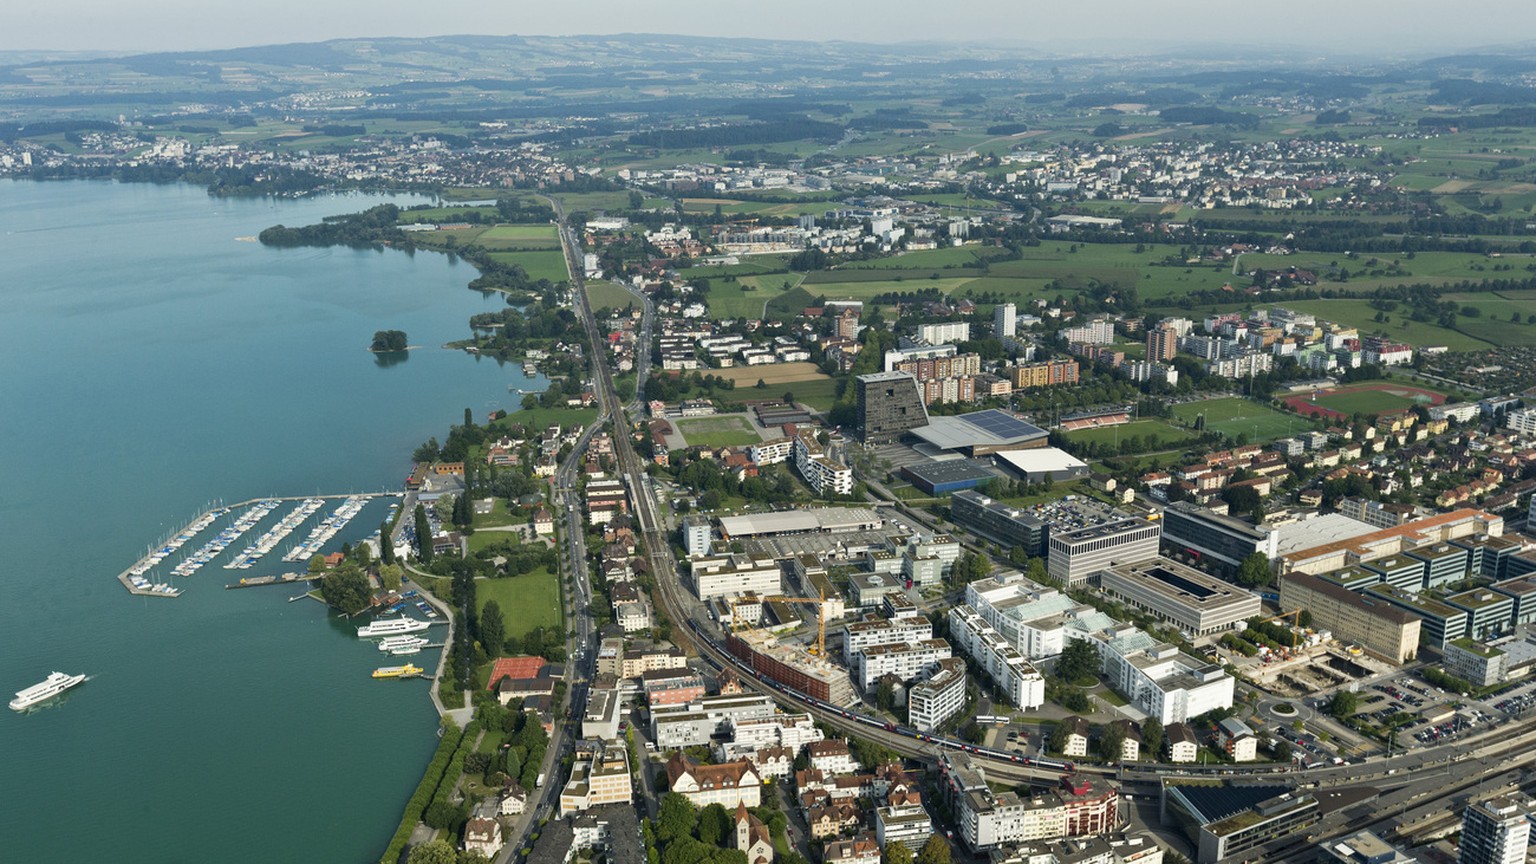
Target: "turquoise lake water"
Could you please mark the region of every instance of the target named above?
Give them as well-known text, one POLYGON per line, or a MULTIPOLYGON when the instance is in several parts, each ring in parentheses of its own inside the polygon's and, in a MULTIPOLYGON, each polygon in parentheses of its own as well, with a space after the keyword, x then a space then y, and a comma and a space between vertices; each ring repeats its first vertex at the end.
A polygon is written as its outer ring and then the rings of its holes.
MULTIPOLYGON (((0 181, 0 604, 0 692, 5 698, 56 670, 93 676, 54 707, 31 713, 0 712, 0 825, 9 861, 113 860, 167 862, 376 861, 435 744, 436 719, 423 681, 374 681, 368 673, 387 659, 313 601, 287 602, 295 587, 222 588, 240 577, 300 569, 277 558, 310 527, 308 523, 248 572, 221 568, 222 558, 186 579, 155 575, 186 589, 179 599, 131 597, 114 577, 166 533, 182 526, 211 500, 398 489, 414 446, 473 412, 516 407, 508 387, 532 387, 520 370, 438 347, 467 333, 468 316, 503 305, 464 287, 476 272, 439 254, 321 249, 274 250, 246 240, 273 223, 298 225, 371 206, 378 198, 351 196, 289 201, 212 199, 200 187, 0 181), (385 366, 365 350, 375 330, 405 329, 415 349, 404 362, 385 366)), ((378 501, 333 540, 327 552, 376 530, 388 506, 378 501)), ((435 666, 436 651, 413 658, 435 666)))

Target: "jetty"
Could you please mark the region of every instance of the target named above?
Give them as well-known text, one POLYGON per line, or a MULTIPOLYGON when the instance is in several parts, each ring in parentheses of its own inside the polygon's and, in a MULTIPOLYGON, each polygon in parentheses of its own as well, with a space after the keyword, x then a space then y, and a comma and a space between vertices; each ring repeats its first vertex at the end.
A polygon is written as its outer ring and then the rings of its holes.
MULTIPOLYGON (((184 528, 169 535, 167 540, 154 546, 148 553, 118 574, 117 579, 129 593, 140 596, 177 597, 182 590, 165 583, 154 583, 146 574, 202 531, 206 529, 224 515, 237 510, 259 506, 262 513, 239 533, 243 533, 285 502, 297 502, 352 499, 369 500, 384 497, 398 497, 401 493, 390 491, 373 493, 350 493, 252 498, 232 505, 211 507, 193 518, 184 528)), ((226 538, 214 553, 178 575, 186 575, 202 566, 238 536, 226 538)), ((211 549, 225 532, 221 532, 220 536, 186 560, 192 561, 211 549)), ((243 514, 237 525, 252 513, 243 514)))
POLYGON ((242 578, 238 582, 225 585, 225 589, 236 589, 272 585, 291 584, 299 582, 307 582, 317 580, 322 577, 306 573, 293 572, 284 574, 242 578))

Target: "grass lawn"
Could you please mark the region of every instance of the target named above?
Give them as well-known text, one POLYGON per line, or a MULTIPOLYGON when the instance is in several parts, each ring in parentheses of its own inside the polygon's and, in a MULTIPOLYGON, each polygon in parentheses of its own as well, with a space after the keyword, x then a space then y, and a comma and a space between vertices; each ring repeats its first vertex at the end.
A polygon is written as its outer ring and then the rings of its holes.
POLYGON ((980 260, 995 258, 1008 253, 999 247, 977 245, 942 248, 908 252, 892 257, 850 262, 843 265, 838 269, 929 269, 955 266, 974 267, 980 260))
POLYGON ((553 408, 543 408, 523 409, 512 413, 490 425, 501 426, 517 424, 528 425, 538 429, 557 423, 564 427, 584 426, 594 421, 598 414, 598 408, 574 408, 557 407, 553 408))
POLYGON ((505 526, 523 523, 527 520, 520 516, 514 516, 507 511, 505 499, 497 498, 493 500, 491 513, 475 516, 473 525, 476 529, 505 526))
POLYGON ((1239 435, 1247 435, 1250 442, 1261 442, 1289 436, 1317 428, 1316 424, 1304 419, 1240 397, 1177 404, 1172 409, 1175 417, 1192 427, 1198 414, 1205 414, 1205 429, 1219 432, 1234 439, 1239 435))
POLYGON ((760 436, 752 429, 749 421, 744 417, 733 415, 718 416, 684 419, 674 422, 678 431, 691 445, 714 447, 739 446, 755 443, 761 440, 760 436))
POLYGON ((637 298, 622 287, 606 281, 593 281, 586 284, 586 293, 594 312, 607 309, 617 309, 622 310, 632 306, 639 308, 641 303, 637 298))
MULTIPOLYGON (((836 401, 839 379, 823 377, 815 380, 795 382, 783 385, 785 390, 792 393, 796 402, 806 405, 819 412, 828 412, 836 401)), ((777 387, 770 387, 767 392, 771 395, 783 395, 775 392, 777 387)))
POLYGON ((743 275, 730 282, 712 278, 710 291, 706 298, 706 302, 715 318, 722 319, 744 318, 759 319, 764 316, 764 305, 769 301, 791 290, 803 280, 803 274, 785 273, 775 273, 763 275, 743 275))
POLYGON ((508 545, 520 545, 522 541, 522 536, 520 532, 499 531, 478 531, 468 537, 468 546, 471 554, 493 547, 508 545))
POLYGON ((559 249, 515 252, 491 252, 492 259, 500 263, 520 265, 531 279, 547 279, 553 282, 565 281, 570 278, 564 255, 559 249))
POLYGON ((522 636, 539 626, 552 627, 562 624, 560 605, 560 589, 558 576, 545 568, 539 568, 527 574, 497 579, 476 580, 477 604, 482 611, 487 601, 495 599, 502 611, 508 635, 522 636))
POLYGON ((1115 443, 1137 435, 1157 447, 1177 443, 1193 437, 1193 433, 1170 425, 1159 419, 1146 419, 1116 426, 1085 429, 1069 431, 1064 433, 1068 440, 1076 442, 1084 442, 1115 443))
POLYGON ((521 250, 536 249, 541 250, 560 249, 556 226, 545 224, 500 224, 487 229, 479 237, 476 243, 490 250, 521 250))
MULTIPOLYGON (((922 277, 910 278, 875 279, 866 281, 833 281, 813 283, 807 281, 802 287, 813 297, 823 297, 829 300, 869 300, 879 295, 887 294, 914 293, 919 290, 936 289, 943 295, 947 295, 974 280, 968 277, 931 279, 922 277)), ((827 271, 835 278, 838 271, 827 271)))

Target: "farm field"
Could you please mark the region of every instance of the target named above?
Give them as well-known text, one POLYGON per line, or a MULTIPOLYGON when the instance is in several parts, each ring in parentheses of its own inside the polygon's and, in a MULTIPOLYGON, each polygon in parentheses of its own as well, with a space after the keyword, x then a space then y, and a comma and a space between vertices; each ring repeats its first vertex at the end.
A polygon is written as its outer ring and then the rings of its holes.
POLYGON ((840 270, 876 269, 885 270, 922 269, 963 266, 974 267, 979 261, 996 258, 1007 253, 1003 248, 973 245, 907 252, 893 257, 849 262, 840 266, 840 270))
POLYGON ((607 309, 623 309, 628 308, 632 305, 639 307, 639 301, 625 289, 610 282, 594 280, 585 284, 585 288, 588 300, 594 312, 607 309))
POLYGON ((1185 403, 1172 406, 1173 414, 1181 422, 1192 429, 1198 415, 1205 414, 1205 430, 1218 432, 1232 439, 1245 434, 1249 441, 1255 443, 1286 437, 1316 428, 1316 424, 1306 419, 1285 413, 1244 398, 1231 397, 1219 399, 1185 403))
POLYGON ((540 251, 500 252, 491 253, 492 259, 500 263, 520 265, 531 279, 547 279, 553 282, 564 281, 570 278, 563 252, 558 249, 540 251))
POLYGON ((711 289, 705 300, 716 319, 740 318, 758 319, 764 317, 764 304, 790 290, 804 278, 803 274, 789 273, 777 273, 757 276, 739 276, 733 281, 711 280, 711 289))
POLYGON ((684 211, 691 213, 712 213, 717 205, 723 214, 730 215, 799 216, 805 214, 820 215, 836 205, 834 201, 770 202, 744 200, 697 198, 682 198, 684 211))
POLYGON ((499 224, 491 227, 482 232, 477 240, 478 244, 490 250, 551 249, 559 249, 560 245, 556 227, 552 225, 514 224, 499 224))
POLYGON ((1391 313, 1391 322, 1377 323, 1374 319, 1377 312, 1366 300, 1338 299, 1334 300, 1305 300, 1285 303, 1286 307, 1316 315, 1320 319, 1347 326, 1360 328, 1361 333, 1385 332, 1393 338, 1418 348, 1443 345, 1453 351, 1474 351, 1492 347, 1490 343, 1458 331, 1446 329, 1432 322, 1414 322, 1399 314, 1391 313))
POLYGON ((690 445, 713 447, 741 446, 758 442, 761 438, 746 417, 739 415, 718 415, 714 416, 680 419, 673 422, 676 429, 690 445))
POLYGON ((1112 445, 1133 437, 1139 437, 1152 443, 1155 448, 1170 446, 1194 437, 1193 433, 1170 425, 1159 419, 1147 419, 1114 426, 1067 431, 1064 434, 1068 440, 1080 443, 1106 443, 1112 445))
POLYGON ((1304 415, 1318 414, 1326 419, 1345 419, 1357 412, 1372 415, 1400 413, 1416 405, 1436 405, 1445 402, 1445 394, 1402 383, 1390 381, 1375 381, 1330 390, 1314 398, 1309 392, 1285 399, 1286 404, 1304 415))

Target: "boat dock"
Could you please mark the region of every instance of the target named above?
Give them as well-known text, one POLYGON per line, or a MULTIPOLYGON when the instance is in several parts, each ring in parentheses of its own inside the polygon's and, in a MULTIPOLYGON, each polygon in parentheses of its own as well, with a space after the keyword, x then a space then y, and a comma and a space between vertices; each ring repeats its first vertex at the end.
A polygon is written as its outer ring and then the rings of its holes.
POLYGON ((294 573, 243 578, 236 583, 226 584, 225 589, 235 589, 271 585, 290 584, 317 580, 321 577, 305 573, 294 573))
MULTIPOLYGON (((351 493, 320 495, 265 497, 254 498, 234 504, 211 507, 195 517, 182 529, 168 535, 169 539, 157 545, 147 554, 117 575, 118 580, 130 594, 141 596, 178 597, 182 590, 165 583, 153 583, 145 576, 148 572, 224 515, 233 511, 260 505, 263 517, 285 502, 297 502, 352 499, 366 501, 383 497, 399 497, 399 492, 386 491, 374 493, 351 493)), ((213 546, 211 541, 201 552, 213 546)), ((233 538, 225 538, 226 545, 233 538)))

